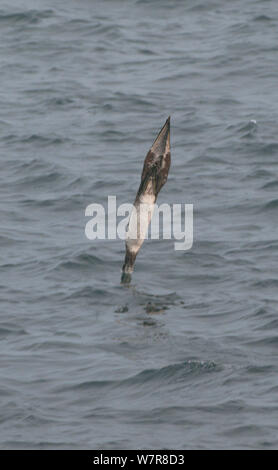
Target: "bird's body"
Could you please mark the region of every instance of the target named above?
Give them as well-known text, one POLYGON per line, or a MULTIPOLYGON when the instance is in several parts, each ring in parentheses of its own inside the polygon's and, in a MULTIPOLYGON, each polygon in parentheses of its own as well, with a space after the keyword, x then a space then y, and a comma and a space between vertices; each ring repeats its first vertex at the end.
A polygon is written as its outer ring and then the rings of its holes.
POLYGON ((136 257, 145 239, 149 224, 151 220, 159 192, 167 180, 168 175, 171 162, 170 145, 170 117, 169 117, 157 137, 146 157, 141 178, 141 183, 135 200, 133 209, 130 217, 126 241, 126 253, 125 262, 123 268, 122 279, 122 283, 129 283, 131 279, 131 274, 133 271, 136 257))

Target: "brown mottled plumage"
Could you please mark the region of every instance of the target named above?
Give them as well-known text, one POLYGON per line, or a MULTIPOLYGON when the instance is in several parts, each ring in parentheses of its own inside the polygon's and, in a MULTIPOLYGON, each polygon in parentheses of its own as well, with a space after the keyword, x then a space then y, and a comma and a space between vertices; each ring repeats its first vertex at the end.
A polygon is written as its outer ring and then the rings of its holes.
POLYGON ((145 235, 152 217, 155 202, 161 189, 167 180, 171 162, 170 143, 170 117, 169 117, 154 142, 145 159, 144 165, 141 178, 141 183, 134 203, 134 207, 130 218, 126 243, 126 255, 122 275, 122 283, 129 283, 131 279, 131 274, 133 271, 136 257, 144 241, 145 235), (140 219, 139 214, 142 214, 140 219))

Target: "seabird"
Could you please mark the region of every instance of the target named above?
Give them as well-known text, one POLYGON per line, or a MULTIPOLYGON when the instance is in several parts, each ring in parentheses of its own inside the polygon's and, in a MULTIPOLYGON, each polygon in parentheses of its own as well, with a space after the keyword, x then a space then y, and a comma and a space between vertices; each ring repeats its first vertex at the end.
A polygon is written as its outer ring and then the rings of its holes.
POLYGON ((145 159, 144 165, 141 178, 141 182, 134 204, 129 221, 126 239, 126 254, 124 264, 122 270, 122 275, 121 282, 127 285, 131 280, 131 275, 134 269, 136 257, 143 243, 153 214, 154 208, 159 192, 167 180, 171 162, 170 143, 170 116, 159 133, 145 159))

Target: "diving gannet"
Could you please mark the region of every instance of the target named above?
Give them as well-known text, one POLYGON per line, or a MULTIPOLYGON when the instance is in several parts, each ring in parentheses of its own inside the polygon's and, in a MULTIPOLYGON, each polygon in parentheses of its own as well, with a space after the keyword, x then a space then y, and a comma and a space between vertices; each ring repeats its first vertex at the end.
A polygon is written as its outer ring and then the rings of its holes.
POLYGON ((143 170, 141 178, 141 183, 136 197, 129 221, 126 238, 126 254, 124 264, 122 270, 122 276, 121 281, 124 285, 131 281, 131 275, 134 269, 136 257, 143 243, 151 220, 158 195, 167 180, 171 162, 170 143, 170 117, 169 117, 154 142, 145 159, 143 170))

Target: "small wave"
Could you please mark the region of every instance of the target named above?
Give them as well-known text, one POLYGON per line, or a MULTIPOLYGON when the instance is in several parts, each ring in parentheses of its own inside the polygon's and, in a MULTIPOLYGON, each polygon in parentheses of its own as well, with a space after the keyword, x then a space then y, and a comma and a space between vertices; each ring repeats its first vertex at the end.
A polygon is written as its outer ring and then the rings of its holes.
POLYGON ((92 255, 85 253, 87 254, 81 254, 77 256, 70 260, 65 261, 65 260, 56 265, 55 270, 59 270, 63 269, 68 270, 81 270, 86 269, 86 268, 91 270, 93 266, 104 264, 104 263, 101 259, 96 256, 92 255))
MULTIPOLYGON (((108 388, 112 389, 131 387, 136 386, 136 387, 150 384, 152 386, 158 382, 159 384, 166 383, 173 384, 183 382, 188 378, 197 377, 214 372, 218 372, 222 370, 220 366, 211 361, 194 361, 189 360, 184 362, 171 365, 157 369, 147 369, 135 375, 122 380, 105 380, 99 381, 93 380, 70 386, 70 390, 86 390, 98 388, 108 388)), ((64 387, 59 391, 64 391, 66 387, 64 387)))
POLYGON ((278 208, 278 199, 274 199, 276 200, 273 200, 266 204, 263 208, 263 210, 268 210, 272 211, 273 210, 277 210, 278 208))
POLYGON ((176 383, 184 380, 184 379, 193 375, 198 376, 203 374, 218 371, 221 369, 214 362, 210 361, 189 361, 191 360, 164 367, 160 369, 153 369, 145 370, 135 376, 125 380, 125 384, 135 384, 149 382, 160 381, 164 381, 172 383, 176 383))
POLYGON ((25 137, 21 137, 17 135, 13 134, 9 134, 3 138, 3 140, 9 143, 33 144, 38 144, 42 146, 57 145, 62 144, 68 141, 70 139, 62 138, 57 136, 55 137, 51 137, 35 134, 25 137))
POLYGON ((259 281, 253 284, 255 288, 263 288, 261 289, 270 288, 278 288, 278 279, 267 279, 265 280, 259 281))
POLYGON ((21 205, 25 206, 41 208, 52 207, 56 205, 56 204, 61 201, 55 198, 51 199, 50 198, 48 199, 43 199, 39 200, 31 199, 22 199, 20 202, 21 205))
POLYGON ((87 34, 96 34, 105 38, 105 41, 116 41, 124 38, 122 28, 118 25, 114 23, 104 24, 100 22, 94 25, 93 24, 91 28, 88 28, 87 34))
POLYGON ((1 128, 6 127, 11 127, 11 124, 1 119, 0 122, 0 124, 1 128))
POLYGON ((157 6, 158 4, 159 8, 165 8, 172 9, 174 6, 175 0, 173 0, 170 2, 166 0, 136 0, 136 4, 139 5, 150 5, 151 7, 156 4, 157 6))
MULTIPOLYGON (((262 157, 266 157, 273 156, 276 158, 271 162, 274 164, 278 164, 278 161, 276 157, 278 152, 278 143, 276 142, 270 142, 266 143, 264 142, 260 142, 256 140, 252 141, 252 140, 249 141, 247 140, 244 146, 239 146, 237 147, 237 151, 241 153, 242 151, 246 154, 251 155, 256 155, 260 157, 260 160, 258 160, 258 164, 262 164, 262 157)), ((269 171, 264 168, 260 170, 260 171, 268 173, 268 172, 269 171)))
POLYGON ((30 11, 26 11, 11 13, 0 12, 0 22, 7 23, 7 24, 24 23, 35 24, 46 18, 48 18, 54 16, 54 11, 52 10, 46 10, 42 11, 34 10, 28 10, 30 11))
POLYGON ((267 144, 262 145, 261 149, 262 153, 262 154, 267 155, 277 155, 278 151, 278 143, 276 142, 272 142, 267 144))
POLYGON ((266 315, 268 313, 267 309, 263 307, 259 307, 259 308, 255 310, 254 315, 255 316, 261 317, 262 316, 266 315))
POLYGON ((70 449, 75 449, 76 446, 75 441, 58 441, 42 440, 44 441, 38 440, 38 441, 33 437, 30 441, 24 440, 20 440, 16 439, 3 441, 3 445, 1 446, 3 449, 26 450, 44 450, 59 449, 63 450, 70 449))
POLYGON ((43 174, 35 176, 28 176, 24 178, 20 181, 17 181, 17 184, 19 184, 22 186, 27 186, 30 188, 39 187, 37 186, 42 187, 45 183, 48 187, 50 183, 55 183, 58 181, 62 179, 62 174, 56 171, 52 171, 47 174, 43 174))
POLYGON ((278 188, 278 181, 274 180, 276 181, 272 181, 265 184, 262 188, 262 189, 267 190, 277 190, 278 188))
POLYGON ((154 50, 148 49, 139 49, 138 52, 143 55, 152 56, 157 55, 156 52, 152 51, 154 50))
POLYGON ((146 109, 146 107, 152 108, 154 103, 145 96, 143 96, 136 94, 131 94, 120 92, 116 92, 111 99, 111 100, 115 101, 119 101, 124 104, 132 105, 132 107, 140 107, 144 108, 144 112, 146 109))
POLYGON ((234 426, 229 429, 224 431, 224 434, 229 437, 235 437, 239 438, 247 435, 250 436, 260 436, 262 432, 262 429, 260 425, 255 425, 252 424, 248 425, 234 426))
POLYGON ((67 139, 62 138, 58 137, 48 137, 34 134, 30 136, 22 139, 21 140, 22 143, 39 143, 45 145, 55 145, 64 143, 67 139))
POLYGON ((29 175, 30 172, 33 172, 39 170, 39 171, 43 171, 48 168, 48 165, 43 161, 40 159, 34 158, 28 161, 15 160, 12 165, 15 170, 18 170, 19 174, 22 174, 22 172, 26 172, 29 175))
POLYGON ((273 20, 268 16, 263 14, 261 15, 259 15, 255 17, 253 21, 258 22, 269 22, 273 20))
POLYGON ((78 353, 79 345, 73 341, 54 341, 49 340, 47 341, 34 341, 31 345, 29 344, 24 345, 22 348, 23 351, 49 351, 53 350, 56 352, 60 351, 61 352, 65 352, 65 351, 73 355, 77 353, 78 353))
POLYGON ((15 325, 8 326, 8 325, 6 326, 2 325, 4 326, 0 326, 0 337, 2 340, 4 336, 5 337, 12 335, 26 335, 27 333, 24 329, 13 326, 15 325))
POLYGON ((247 244, 243 245, 238 249, 231 250, 227 250, 225 254, 228 256, 242 253, 251 253, 255 251, 259 251, 261 252, 268 251, 272 252, 273 251, 277 251, 278 245, 278 241, 276 240, 267 240, 263 241, 250 242, 247 244))
POLYGON ((246 371, 247 374, 252 374, 259 375, 267 373, 268 374, 272 372, 276 372, 276 366, 272 365, 266 365, 266 364, 262 366, 258 365, 251 365, 247 366, 246 371))
POLYGON ((81 203, 82 196, 78 195, 72 195, 66 198, 64 194, 61 194, 60 197, 55 197, 32 199, 28 198, 20 200, 20 205, 25 206, 38 208, 42 208, 53 207, 58 212, 62 212, 66 210, 72 210, 75 208, 82 210, 82 201, 81 203))
POLYGON ((65 97, 54 97, 46 100, 46 104, 54 108, 59 107, 66 107, 75 103, 75 100, 73 98, 65 97))
POLYGON ((259 330, 264 331, 269 330, 274 331, 272 330, 277 330, 278 326, 278 319, 273 319, 269 321, 268 321, 256 328, 256 330, 259 330))
MULTIPOLYGON (((120 141, 124 138, 124 134, 122 132, 111 130, 107 130, 103 131, 98 133, 100 134, 98 134, 101 138, 107 142, 116 142, 120 141)), ((91 131, 90 134, 91 136, 91 131)))
POLYGON ((73 179, 66 185, 67 190, 68 189, 79 189, 83 186, 84 187, 86 179, 85 177, 77 177, 73 179))
POLYGON ((72 19, 68 21, 68 24, 77 25, 82 25, 82 26, 87 24, 90 25, 91 25, 91 20, 82 18, 74 18, 76 19, 72 19))
POLYGON ((64 393, 64 392, 69 390, 74 391, 86 391, 92 389, 100 389, 110 387, 114 385, 115 381, 111 380, 100 380, 92 381, 94 380, 90 381, 87 381, 73 385, 69 384, 69 386, 63 386, 55 389, 55 393, 60 393, 58 392, 64 393))
POLYGON ((253 346, 273 346, 277 347, 278 345, 278 335, 276 336, 270 336, 254 340, 248 342, 248 345, 253 346))
POLYGON ((0 245, 1 247, 6 246, 16 245, 20 242, 19 241, 14 239, 7 236, 1 236, 0 234, 0 245))
POLYGON ((241 138, 244 139, 253 137, 257 131, 258 127, 256 120, 251 120, 246 124, 242 125, 238 130, 238 132, 242 134, 241 138))
POLYGON ((242 181, 248 180, 250 179, 254 179, 256 180, 260 178, 268 178, 274 175, 271 172, 261 168, 253 171, 247 175, 242 177, 242 181))
POLYGON ((107 290, 91 287, 93 286, 86 286, 86 287, 78 289, 74 291, 69 295, 66 295, 64 299, 66 300, 83 299, 85 298, 90 299, 95 303, 96 302, 96 298, 100 298, 104 299, 108 294, 107 290))
POLYGON ((211 11, 211 9, 216 8, 217 8, 218 4, 216 2, 212 3, 204 2, 203 1, 197 4, 193 4, 195 5, 191 7, 190 6, 189 11, 194 12, 199 12, 201 13, 205 11, 211 11))

